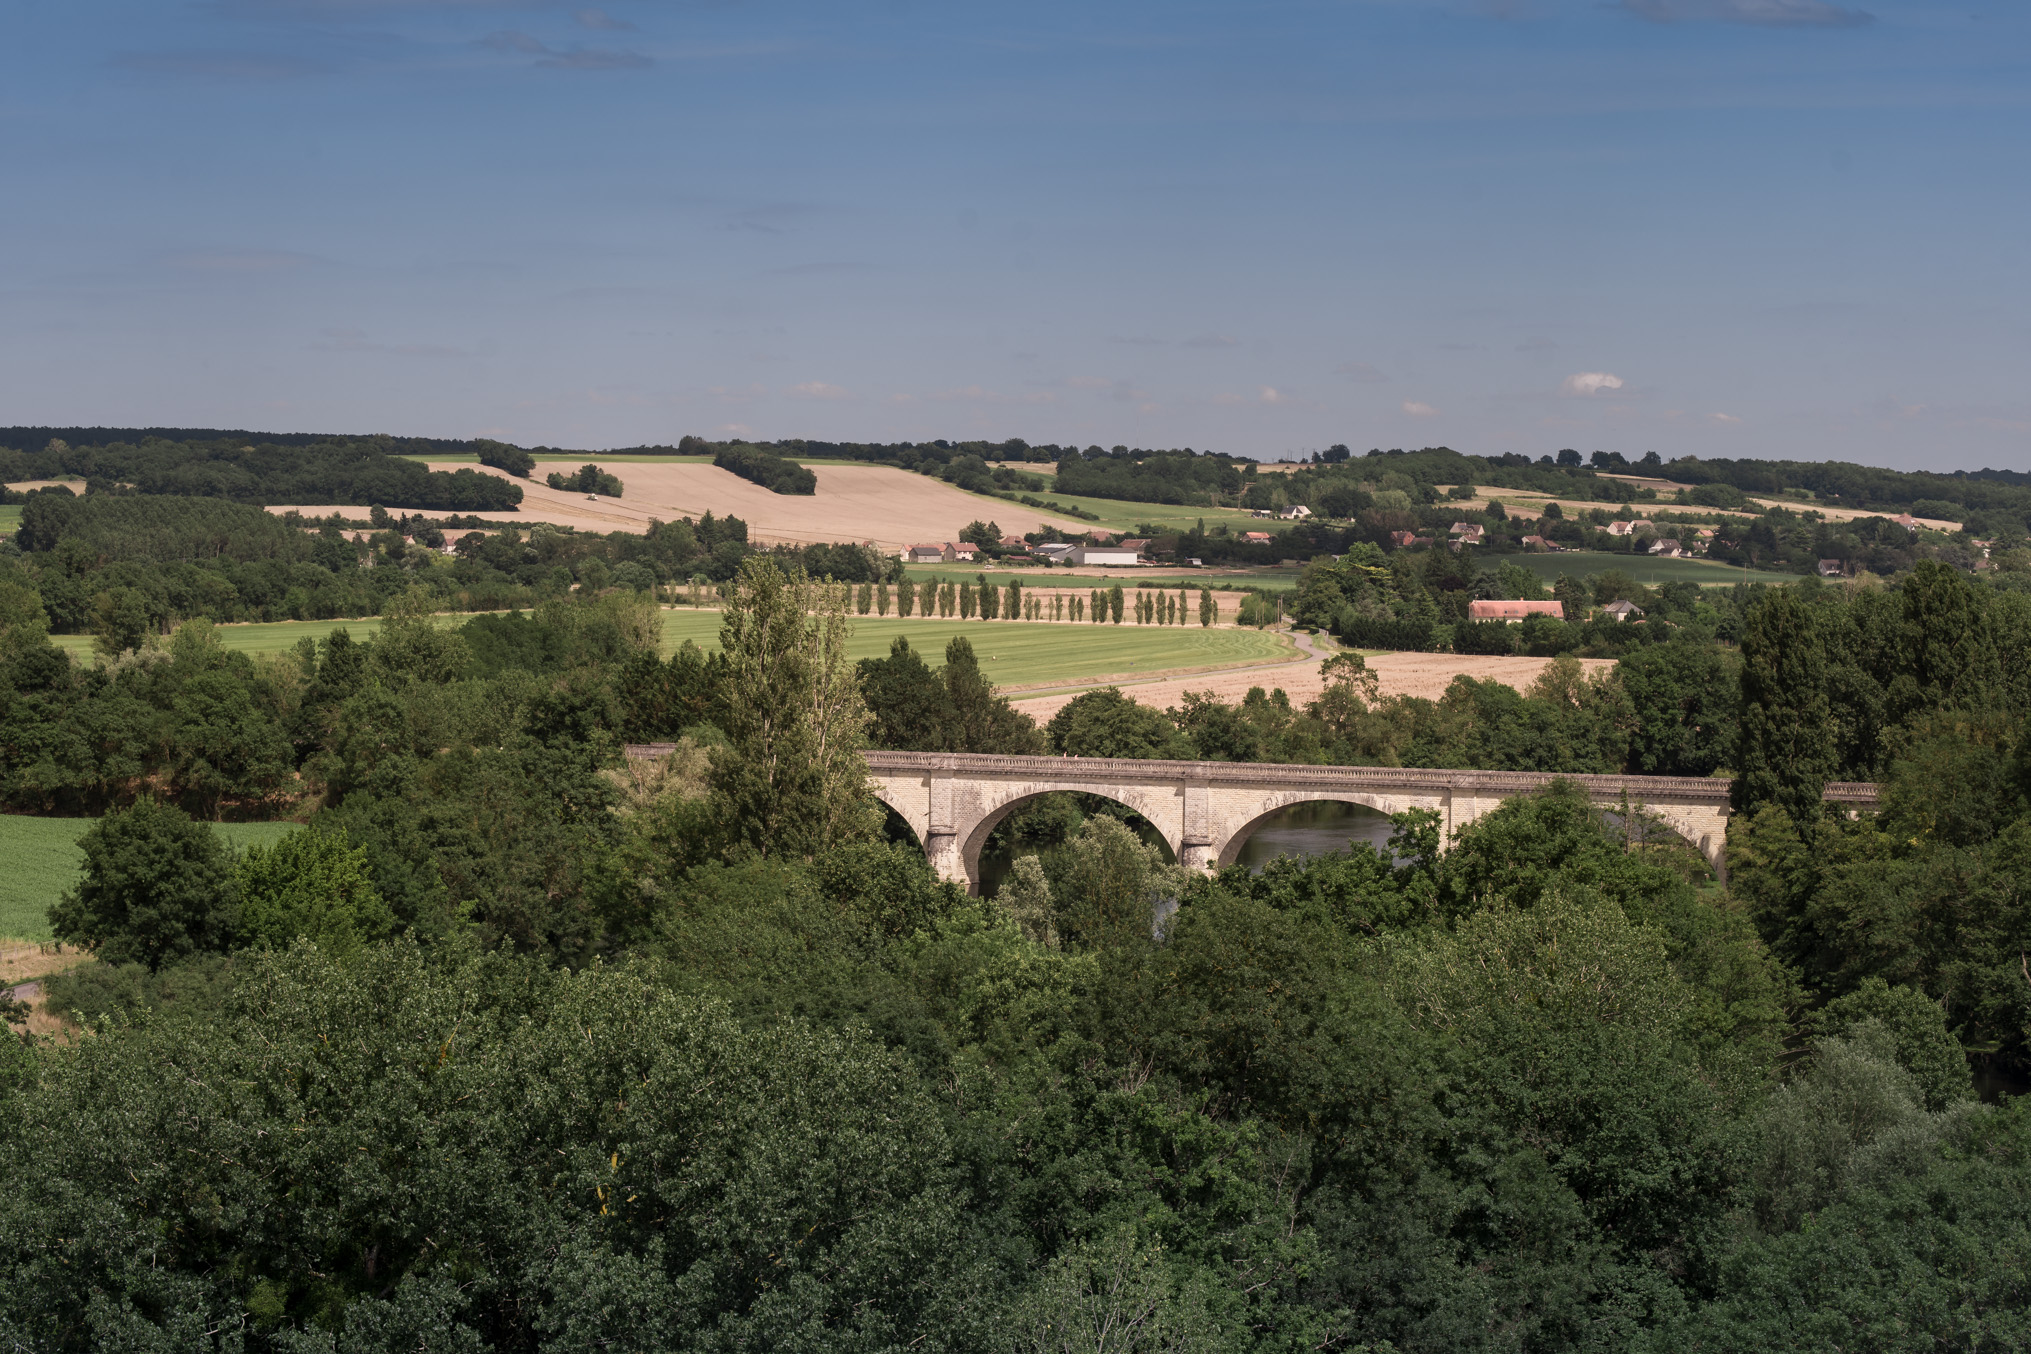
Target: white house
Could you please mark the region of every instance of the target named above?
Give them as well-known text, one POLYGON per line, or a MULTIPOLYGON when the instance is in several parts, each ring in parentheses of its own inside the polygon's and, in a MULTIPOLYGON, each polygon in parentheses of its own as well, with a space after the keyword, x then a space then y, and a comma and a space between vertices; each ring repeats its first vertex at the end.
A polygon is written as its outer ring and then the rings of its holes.
POLYGON ((1654 529, 1654 523, 1647 519, 1635 519, 1628 521, 1610 521, 1607 526, 1609 534, 1615 536, 1626 536, 1654 529))
POLYGON ((1283 520, 1301 520, 1312 516, 1311 510, 1304 504, 1294 504, 1283 509, 1276 515, 1283 520))

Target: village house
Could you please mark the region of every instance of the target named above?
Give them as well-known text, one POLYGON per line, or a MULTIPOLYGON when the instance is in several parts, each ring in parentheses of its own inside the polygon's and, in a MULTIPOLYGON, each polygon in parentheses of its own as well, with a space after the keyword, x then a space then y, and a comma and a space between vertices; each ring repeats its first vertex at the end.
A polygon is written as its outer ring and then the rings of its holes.
POLYGON ((910 546, 906 554, 906 562, 919 563, 938 563, 944 560, 944 547, 936 544, 920 544, 910 546))
POLYGON ((1284 520, 1301 520, 1312 516, 1311 510, 1303 504, 1295 504, 1287 507, 1278 513, 1278 517, 1284 520))
POLYGON ((1622 598, 1601 608, 1602 614, 1617 622, 1621 622, 1642 618, 1645 612, 1634 603, 1622 598))
POLYGON ((1845 572, 1844 562, 1838 559, 1819 559, 1816 564, 1818 576, 1825 578, 1835 578, 1844 576, 1845 572))
POLYGON ((1676 540, 1661 537, 1652 542, 1648 550, 1649 554, 1666 558, 1686 558, 1688 553, 1676 540))
POLYGON ((1552 550, 1557 548, 1548 539, 1540 535, 1531 534, 1521 537, 1521 543, 1527 550, 1552 550))
POLYGON ((1556 600, 1477 600, 1469 603, 1468 616, 1470 620, 1498 620, 1510 623, 1518 623, 1532 615, 1544 615, 1563 620, 1564 613, 1563 604, 1556 600))
POLYGON ((1655 529, 1655 524, 1649 519, 1635 519, 1627 521, 1611 521, 1607 527, 1608 534, 1615 536, 1628 536, 1655 529))
POLYGON ((1121 549, 1136 551, 1140 555, 1148 552, 1150 541, 1145 538, 1130 538, 1122 540, 1119 544, 1121 549))
POLYGON ((1456 522, 1451 525, 1450 534, 1456 544, 1483 544, 1486 528, 1478 524, 1456 522))
POLYGON ((1266 545, 1271 543, 1273 538, 1268 532, 1243 532, 1239 539, 1246 544, 1257 544, 1266 545))
POLYGON ((970 543, 948 543, 942 545, 941 558, 944 562, 974 562, 977 557, 977 548, 970 543))

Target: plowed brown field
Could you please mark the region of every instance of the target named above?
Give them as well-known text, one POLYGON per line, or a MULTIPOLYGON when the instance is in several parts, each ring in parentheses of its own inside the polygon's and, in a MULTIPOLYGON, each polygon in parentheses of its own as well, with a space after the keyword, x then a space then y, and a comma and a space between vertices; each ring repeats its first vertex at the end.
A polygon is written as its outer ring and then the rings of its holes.
MULTIPOLYGON (((748 523, 751 539, 765 544, 870 541, 890 553, 914 544, 952 542, 966 525, 977 519, 993 520, 1009 532, 1029 531, 1044 523, 1068 532, 1084 531, 1084 524, 1020 505, 979 498, 922 475, 888 467, 845 465, 813 465, 818 491, 810 496, 775 494, 708 463, 620 463, 607 467, 624 482, 625 497, 590 499, 582 493, 553 491, 539 481, 520 481, 526 497, 518 512, 476 514, 488 520, 521 523, 544 521, 600 532, 645 532, 651 521, 733 515, 748 523)), ((470 464, 430 463, 432 470, 475 469, 470 464)), ((301 506, 306 515, 324 515, 334 510, 328 506, 301 506)), ((339 509, 352 517, 360 509, 339 509)), ((481 473, 503 473, 479 466, 481 473)))

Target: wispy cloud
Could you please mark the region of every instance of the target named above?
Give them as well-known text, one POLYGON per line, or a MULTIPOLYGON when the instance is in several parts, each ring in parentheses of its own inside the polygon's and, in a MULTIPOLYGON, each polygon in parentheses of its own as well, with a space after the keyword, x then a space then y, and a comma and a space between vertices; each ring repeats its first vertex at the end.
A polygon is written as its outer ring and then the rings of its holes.
POLYGON ((1221 348, 1231 348, 1240 346, 1240 342, 1237 338, 1216 334, 1206 334, 1189 338, 1183 341, 1182 346, 1188 348, 1214 349, 1221 348))
POLYGON ((646 68, 655 64, 649 56, 633 52, 595 49, 554 47, 531 35, 517 30, 500 30, 481 40, 480 46, 503 53, 532 55, 539 58, 531 64, 539 68, 581 70, 617 70, 646 68))
POLYGON ((1361 383, 1381 383, 1388 379, 1384 373, 1370 364, 1358 362, 1347 362, 1334 367, 1334 373, 1352 382, 1361 383))
POLYGON ((1820 0, 1620 0, 1620 8, 1655 23, 1716 22, 1769 27, 1854 28, 1873 23, 1875 16, 1870 12, 1820 0))
POLYGON ((576 11, 573 17, 576 23, 583 28, 600 31, 636 31, 636 24, 613 17, 600 8, 587 8, 576 11))
POLYGON ((844 400, 852 398, 851 393, 843 387, 823 382, 813 381, 798 384, 790 388, 787 393, 793 398, 832 401, 844 400))
POLYGON ((1546 352, 1556 351, 1558 344, 1546 336, 1531 336, 1516 345, 1515 351, 1523 353, 1546 352))
POLYGON ((313 256, 289 251, 269 250, 191 250, 164 255, 161 262, 174 269, 191 272, 223 274, 269 274, 297 270, 320 262, 313 256))
POLYGON ((433 344, 391 344, 370 340, 364 331, 354 328, 333 327, 322 330, 319 339, 307 346, 312 351, 435 357, 454 357, 467 355, 464 350, 453 346, 433 344))
POLYGON ((1241 405, 1278 405, 1286 402, 1289 397, 1273 386, 1260 386, 1254 395, 1245 395, 1230 393, 1224 393, 1214 396, 1212 402, 1218 405, 1232 406, 1241 405))
POLYGON ((1561 392, 1570 396, 1593 396, 1605 390, 1619 390, 1625 385, 1621 378, 1611 373, 1601 372, 1580 372, 1568 376, 1561 384, 1561 392))
POLYGON ((113 64, 120 68, 146 74, 224 81, 276 81, 322 74, 330 70, 326 64, 300 57, 260 52, 223 50, 185 50, 126 53, 115 58, 113 64))
POLYGON ((1709 415, 1710 420, 1720 425, 1736 425, 1742 422, 1742 417, 1718 411, 1709 415))
POLYGON ((1427 403, 1406 400, 1402 403, 1401 409, 1404 414, 1414 417, 1430 417, 1435 416, 1441 411, 1427 403))
POLYGON ((1119 345, 1152 347, 1157 346, 1162 346, 1166 341, 1160 338, 1147 336, 1109 336, 1108 342, 1119 345))

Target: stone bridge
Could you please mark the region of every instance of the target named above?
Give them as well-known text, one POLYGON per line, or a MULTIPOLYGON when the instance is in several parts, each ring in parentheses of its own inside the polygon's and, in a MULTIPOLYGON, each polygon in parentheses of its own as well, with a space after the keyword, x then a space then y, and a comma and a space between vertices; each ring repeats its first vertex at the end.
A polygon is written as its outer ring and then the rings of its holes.
MULTIPOLYGON (((873 790, 908 823, 940 875, 977 891, 982 848, 996 826, 1024 803, 1054 791, 1093 794, 1121 803, 1154 825, 1181 864, 1208 870, 1233 864, 1247 838, 1266 817, 1290 805, 1321 800, 1361 805, 1386 815, 1419 808, 1439 812, 1443 842, 1511 796, 1536 791, 1557 776, 1537 773, 870 751, 865 754, 873 790)), ((1675 830, 1720 870, 1731 782, 1704 778, 1583 775, 1566 777, 1585 786, 1595 803, 1605 806, 1640 805, 1675 830)), ((1827 786, 1827 800, 1859 807, 1874 806, 1876 786, 1837 784, 1827 786)))

